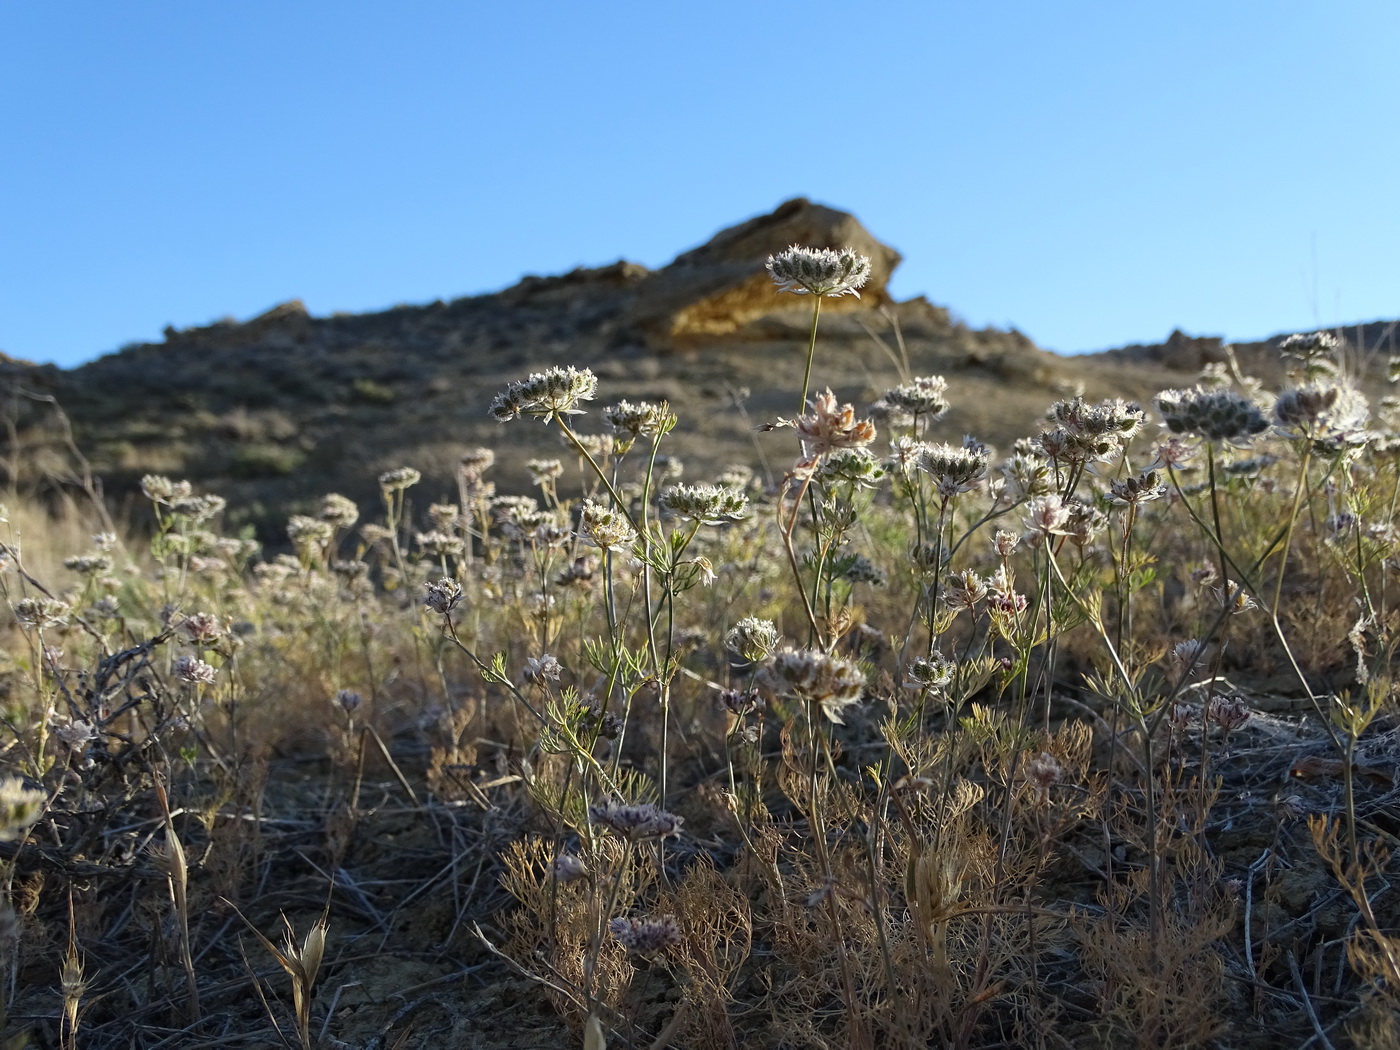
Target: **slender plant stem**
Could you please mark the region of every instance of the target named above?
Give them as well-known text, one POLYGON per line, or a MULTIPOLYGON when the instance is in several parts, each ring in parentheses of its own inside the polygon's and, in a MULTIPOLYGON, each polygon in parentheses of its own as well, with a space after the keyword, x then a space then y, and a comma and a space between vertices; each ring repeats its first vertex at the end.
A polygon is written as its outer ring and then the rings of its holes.
POLYGON ((806 408, 815 349, 822 295, 813 295, 814 302, 808 349, 801 396, 797 412, 800 417, 805 412, 806 408))

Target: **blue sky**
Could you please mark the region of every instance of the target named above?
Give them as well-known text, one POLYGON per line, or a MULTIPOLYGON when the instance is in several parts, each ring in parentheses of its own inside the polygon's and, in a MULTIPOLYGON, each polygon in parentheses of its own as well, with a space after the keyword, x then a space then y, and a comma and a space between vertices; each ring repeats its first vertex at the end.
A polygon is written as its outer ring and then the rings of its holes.
POLYGON ((1243 339, 1281 331, 1400 315, 1400 85, 1395 56, 1400 7, 1394 0, 1234 0, 869 3, 414 3, 24 3, 0 2, 0 351, 70 365, 178 327, 252 314, 300 296, 314 313, 367 310, 500 289, 527 273, 552 273, 624 257, 655 267, 727 226, 800 194, 850 211, 906 257, 893 285, 898 297, 924 294, 971 323, 1018 327, 1046 348, 1069 352, 1164 338, 1173 327, 1243 339))

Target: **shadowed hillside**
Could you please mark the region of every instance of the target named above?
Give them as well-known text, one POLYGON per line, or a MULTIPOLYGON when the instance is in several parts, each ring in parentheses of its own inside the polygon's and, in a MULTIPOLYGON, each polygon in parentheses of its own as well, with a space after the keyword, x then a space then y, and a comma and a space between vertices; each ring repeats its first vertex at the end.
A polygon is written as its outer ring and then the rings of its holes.
MULTIPOLYGON (((950 440, 967 432, 999 445, 1031 431, 1049 399, 1082 388, 1087 396, 1146 398, 1165 386, 1186 384, 1205 362, 1223 360, 1220 341, 1175 335, 1166 343, 1068 359, 1040 350, 1020 332, 969 328, 922 297, 895 303, 885 288, 901 257, 848 214, 799 199, 722 232, 657 271, 624 261, 553 277, 529 277, 499 293, 361 315, 311 316, 294 300, 250 320, 166 332, 163 343, 132 346, 70 371, 7 360, 0 373, 15 431, 8 467, 24 487, 73 467, 50 404, 27 395, 55 397, 72 421, 74 440, 116 497, 147 472, 181 476, 226 496, 241 519, 274 536, 285 516, 333 489, 365 503, 377 500, 376 475, 401 464, 424 472, 423 500, 453 493, 456 462, 465 449, 503 437, 485 410, 504 383, 550 364, 586 365, 601 378, 596 409, 622 398, 668 399, 681 417, 672 446, 687 464, 687 477, 700 480, 734 460, 767 465, 781 474, 786 443, 764 442, 754 426, 796 409, 776 392, 799 388, 809 313, 808 300, 776 292, 763 267, 767 256, 792 244, 854 247, 873 258, 873 275, 861 298, 826 300, 813 382, 863 405, 897 382, 901 339, 913 374, 945 374, 953 407, 940 426, 950 440)), ((496 475, 502 488, 525 487, 524 460, 561 454, 556 434, 541 427, 512 429, 496 475)), ((1361 329, 1368 348, 1394 341, 1394 325, 1361 329)), ((1251 363, 1268 358, 1272 342, 1237 348, 1251 363)), ((583 416, 582 430, 598 430, 596 416, 583 416)))

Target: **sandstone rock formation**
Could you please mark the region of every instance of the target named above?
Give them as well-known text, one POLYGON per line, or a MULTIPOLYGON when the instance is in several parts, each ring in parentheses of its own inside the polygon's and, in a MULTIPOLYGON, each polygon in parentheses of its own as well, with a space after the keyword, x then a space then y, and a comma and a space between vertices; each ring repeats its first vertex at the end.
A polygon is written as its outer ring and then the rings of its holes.
POLYGON ((795 244, 818 248, 852 247, 871 258, 873 272, 859 299, 846 296, 823 305, 831 313, 863 311, 892 303, 886 287, 891 274, 902 258, 898 252, 876 240, 852 215, 799 198, 785 202, 774 211, 721 231, 706 243, 677 257, 670 265, 650 275, 639 285, 637 298, 628 313, 628 321, 642 333, 649 345, 662 349, 682 347, 717 338, 742 338, 753 322, 770 315, 796 310, 806 315, 811 305, 785 297, 776 297, 764 264, 769 256, 795 244))

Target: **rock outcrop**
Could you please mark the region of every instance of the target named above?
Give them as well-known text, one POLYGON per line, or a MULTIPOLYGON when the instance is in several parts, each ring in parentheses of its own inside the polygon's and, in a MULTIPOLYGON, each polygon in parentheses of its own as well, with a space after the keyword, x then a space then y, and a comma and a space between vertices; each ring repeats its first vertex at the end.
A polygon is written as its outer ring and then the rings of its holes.
POLYGON ((789 297, 777 297, 765 267, 767 257, 794 244, 817 248, 851 247, 871 258, 873 272, 859 299, 850 297, 827 301, 823 310, 834 313, 867 310, 892 303, 886 287, 891 274, 902 258, 898 252, 875 239, 854 216, 798 197, 779 206, 776 210, 719 232, 705 244, 684 253, 640 283, 625 320, 655 349, 678 349, 708 340, 744 338, 747 329, 760 338, 763 332, 753 324, 766 316, 794 311, 809 312, 810 305, 789 297))

